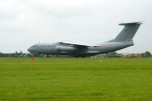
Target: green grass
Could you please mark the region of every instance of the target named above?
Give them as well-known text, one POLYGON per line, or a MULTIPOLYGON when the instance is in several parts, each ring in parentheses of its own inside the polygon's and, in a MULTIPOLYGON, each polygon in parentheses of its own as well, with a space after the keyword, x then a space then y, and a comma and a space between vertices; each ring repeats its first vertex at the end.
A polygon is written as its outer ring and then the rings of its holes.
POLYGON ((36 58, 35 61, 31 61, 31 58, 0 58, 0 101, 151 101, 152 99, 152 58, 139 59, 111 58, 36 58))

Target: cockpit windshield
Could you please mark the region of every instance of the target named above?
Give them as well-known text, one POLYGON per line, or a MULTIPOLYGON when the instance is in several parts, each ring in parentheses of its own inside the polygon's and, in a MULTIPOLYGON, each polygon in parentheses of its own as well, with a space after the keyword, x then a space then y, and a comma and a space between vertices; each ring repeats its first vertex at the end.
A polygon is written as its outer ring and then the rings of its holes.
POLYGON ((34 45, 32 46, 33 48, 37 46, 38 45, 34 45))

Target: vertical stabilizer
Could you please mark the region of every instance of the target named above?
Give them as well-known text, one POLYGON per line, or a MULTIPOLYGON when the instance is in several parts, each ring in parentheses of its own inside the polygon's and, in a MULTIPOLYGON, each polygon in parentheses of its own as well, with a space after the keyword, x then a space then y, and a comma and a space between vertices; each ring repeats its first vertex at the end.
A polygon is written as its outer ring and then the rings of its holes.
POLYGON ((140 25, 141 24, 143 23, 140 22, 134 22, 130 23, 122 23, 118 25, 124 25, 124 28, 122 30, 116 37, 113 41, 118 41, 116 42, 123 41, 128 41, 132 40, 140 25))

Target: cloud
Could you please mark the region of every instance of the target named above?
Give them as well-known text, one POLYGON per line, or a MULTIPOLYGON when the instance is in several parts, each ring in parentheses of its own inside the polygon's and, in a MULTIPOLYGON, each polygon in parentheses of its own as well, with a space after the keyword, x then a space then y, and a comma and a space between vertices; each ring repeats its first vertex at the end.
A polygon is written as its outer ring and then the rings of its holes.
POLYGON ((145 22, 142 26, 137 33, 135 37, 135 42, 136 42, 135 46, 121 51, 119 52, 138 52, 142 52, 146 50, 152 51, 149 43, 151 35, 151 29, 152 23, 151 25, 152 19, 151 21, 152 16, 151 12, 152 6, 152 1, 150 0, 141 1, 137 0, 95 0, 0 0, 0 45, 2 46, 0 49, 1 52, 8 52, 21 51, 26 52, 28 47, 39 42, 51 42, 64 41, 90 43, 100 43, 111 39, 115 37, 120 31, 123 27, 118 26, 118 23, 124 22, 137 21, 143 21, 145 22))

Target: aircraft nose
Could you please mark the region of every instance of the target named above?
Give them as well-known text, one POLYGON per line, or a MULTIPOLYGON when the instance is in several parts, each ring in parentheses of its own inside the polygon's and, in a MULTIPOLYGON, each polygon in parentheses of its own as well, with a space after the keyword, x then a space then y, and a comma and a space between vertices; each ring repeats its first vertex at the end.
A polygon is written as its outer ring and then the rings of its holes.
POLYGON ((30 52, 31 50, 31 48, 26 49, 30 52))
POLYGON ((27 49, 31 54, 33 51, 33 49, 31 47, 27 49))

